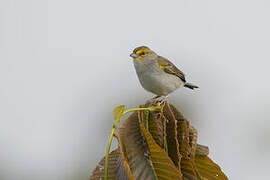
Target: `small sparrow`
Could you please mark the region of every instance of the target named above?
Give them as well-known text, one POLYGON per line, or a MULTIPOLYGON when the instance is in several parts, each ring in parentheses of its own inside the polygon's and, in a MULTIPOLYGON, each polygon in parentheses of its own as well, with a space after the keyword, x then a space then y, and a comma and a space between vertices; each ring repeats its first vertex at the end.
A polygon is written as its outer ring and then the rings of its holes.
POLYGON ((181 87, 186 87, 192 89, 198 88, 198 86, 186 82, 184 73, 178 69, 175 65, 165 58, 158 55, 153 51, 149 48, 145 46, 141 46, 134 49, 132 54, 129 55, 133 58, 133 60, 137 75, 142 86, 146 90, 153 93, 159 97, 162 96, 166 96, 166 97, 177 89, 181 87))

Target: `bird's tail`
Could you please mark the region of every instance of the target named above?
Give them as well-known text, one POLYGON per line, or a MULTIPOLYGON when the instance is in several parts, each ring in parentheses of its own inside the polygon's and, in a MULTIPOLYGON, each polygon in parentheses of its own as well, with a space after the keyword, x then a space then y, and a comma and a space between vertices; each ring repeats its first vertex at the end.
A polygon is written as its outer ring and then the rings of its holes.
POLYGON ((200 88, 199 87, 190 83, 185 83, 184 87, 186 87, 192 89, 192 90, 196 88, 200 88))

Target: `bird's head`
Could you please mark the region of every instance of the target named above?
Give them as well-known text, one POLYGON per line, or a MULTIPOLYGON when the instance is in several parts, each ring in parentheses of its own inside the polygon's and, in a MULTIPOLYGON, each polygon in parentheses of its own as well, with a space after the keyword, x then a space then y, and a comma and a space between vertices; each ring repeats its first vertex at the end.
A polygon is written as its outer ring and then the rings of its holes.
POLYGON ((138 47, 134 49, 132 54, 129 55, 135 60, 145 61, 146 60, 152 60, 156 58, 157 56, 157 54, 149 48, 145 46, 142 46, 138 47))

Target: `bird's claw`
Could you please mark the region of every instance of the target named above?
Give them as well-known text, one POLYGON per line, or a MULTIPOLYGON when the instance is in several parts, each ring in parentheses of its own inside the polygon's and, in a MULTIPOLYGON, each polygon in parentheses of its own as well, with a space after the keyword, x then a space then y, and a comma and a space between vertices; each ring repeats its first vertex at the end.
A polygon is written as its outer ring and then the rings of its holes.
POLYGON ((168 100, 168 96, 157 96, 152 99, 154 104, 162 105, 166 105, 165 104, 168 100))

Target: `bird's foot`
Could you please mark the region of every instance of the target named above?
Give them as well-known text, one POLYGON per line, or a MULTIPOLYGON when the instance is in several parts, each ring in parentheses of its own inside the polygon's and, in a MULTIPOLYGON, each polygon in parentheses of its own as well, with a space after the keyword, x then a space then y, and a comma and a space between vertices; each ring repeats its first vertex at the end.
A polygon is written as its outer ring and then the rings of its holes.
POLYGON ((146 102, 153 104, 151 105, 156 105, 156 104, 160 105, 164 105, 168 100, 168 96, 155 96, 155 97, 151 99, 148 101, 146 102))
POLYGON ((146 102, 147 103, 151 104, 152 105, 165 105, 165 104, 168 100, 168 95, 166 96, 156 96, 146 102))
POLYGON ((168 95, 164 96, 161 96, 157 98, 156 97, 156 102, 160 104, 161 105, 165 105, 165 104, 168 100, 168 95))

